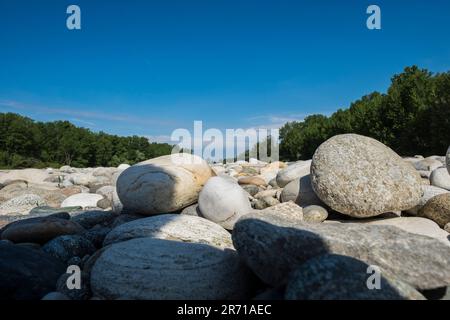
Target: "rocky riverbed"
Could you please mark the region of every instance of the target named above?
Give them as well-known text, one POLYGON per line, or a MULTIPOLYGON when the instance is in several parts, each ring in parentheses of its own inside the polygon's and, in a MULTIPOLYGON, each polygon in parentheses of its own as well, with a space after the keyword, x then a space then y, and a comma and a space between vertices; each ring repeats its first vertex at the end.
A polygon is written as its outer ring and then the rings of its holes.
POLYGON ((61 300, 116 299, 450 299, 450 163, 445 156, 401 157, 378 141, 355 134, 337 135, 323 143, 309 161, 263 163, 255 159, 228 164, 209 164, 196 156, 180 155, 176 163, 171 156, 158 157, 132 166, 123 164, 115 168, 74 168, 70 167, 0 171, 0 298, 61 300), (78 266, 81 271, 78 288, 70 288, 68 266, 78 266), (374 288, 369 284, 371 276, 379 276, 374 288))

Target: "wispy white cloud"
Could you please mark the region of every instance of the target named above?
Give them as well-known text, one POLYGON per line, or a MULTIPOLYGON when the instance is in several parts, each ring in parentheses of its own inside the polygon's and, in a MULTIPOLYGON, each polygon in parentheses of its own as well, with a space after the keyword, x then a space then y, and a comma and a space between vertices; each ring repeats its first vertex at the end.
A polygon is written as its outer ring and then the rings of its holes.
POLYGON ((71 108, 63 107, 47 107, 38 105, 21 103, 21 102, 10 100, 0 100, 0 106, 6 107, 18 110, 32 111, 41 113, 42 114, 54 114, 75 117, 80 121, 80 119, 93 123, 93 120, 99 120, 121 122, 130 124, 147 125, 172 125, 175 123, 170 120, 151 117, 153 118, 135 116, 130 114, 120 114, 100 112, 80 110, 75 107, 71 108))
POLYGON ((87 125, 92 127, 95 126, 95 123, 90 121, 83 120, 78 118, 71 118, 68 120, 73 122, 82 124, 87 125))

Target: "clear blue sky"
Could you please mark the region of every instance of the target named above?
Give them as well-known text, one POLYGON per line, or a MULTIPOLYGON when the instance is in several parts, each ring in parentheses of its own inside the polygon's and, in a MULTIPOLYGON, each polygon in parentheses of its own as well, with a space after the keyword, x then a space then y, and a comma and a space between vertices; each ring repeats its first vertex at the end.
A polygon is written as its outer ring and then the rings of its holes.
POLYGON ((276 127, 288 120, 301 119, 312 112, 328 114, 375 90, 385 91, 393 74, 401 72, 405 66, 416 64, 435 72, 450 71, 450 1, 391 0, 387 1, 337 0, 322 1, 208 0, 121 1, 113 0, 58 0, 48 1, 0 0, 0 112, 12 111, 40 120, 68 119, 78 125, 121 135, 139 134, 163 140, 176 128, 192 128, 193 120, 203 120, 206 127, 225 128, 276 127), (82 13, 82 31, 69 31, 66 27, 66 7, 71 4, 80 5, 82 13), (371 31, 366 28, 366 7, 371 4, 380 5, 382 12, 382 31, 371 31))

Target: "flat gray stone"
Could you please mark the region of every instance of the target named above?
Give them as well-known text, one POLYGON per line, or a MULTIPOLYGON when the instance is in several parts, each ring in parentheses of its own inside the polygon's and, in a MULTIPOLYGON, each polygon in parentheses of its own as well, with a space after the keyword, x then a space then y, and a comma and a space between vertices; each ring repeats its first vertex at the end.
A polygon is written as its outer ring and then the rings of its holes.
POLYGON ((96 260, 91 272, 91 288, 94 296, 109 299, 138 299, 142 300, 153 299, 180 299, 184 300, 199 299, 247 299, 251 297, 249 292, 251 277, 235 251, 227 249, 223 250, 204 244, 180 242, 148 238, 138 238, 122 242, 116 243, 105 249, 103 253, 96 260))
POLYGON ((424 296, 412 287, 400 281, 385 274, 381 273, 380 278, 379 287, 370 289, 368 285, 372 285, 376 284, 367 279, 374 273, 369 269, 369 265, 359 260, 350 257, 339 255, 327 254, 309 260, 294 271, 287 286, 285 297, 289 300, 425 300, 424 296))
POLYGON ((419 289, 431 289, 441 287, 450 284, 450 247, 433 238, 406 232, 396 227, 388 226, 334 223, 307 223, 268 213, 252 213, 241 218, 236 224, 232 237, 234 245, 240 256, 259 278, 269 285, 276 286, 286 283, 288 276, 293 269, 310 259, 319 255, 330 253, 350 256, 372 265, 377 265, 383 270, 392 274, 397 278, 419 289))

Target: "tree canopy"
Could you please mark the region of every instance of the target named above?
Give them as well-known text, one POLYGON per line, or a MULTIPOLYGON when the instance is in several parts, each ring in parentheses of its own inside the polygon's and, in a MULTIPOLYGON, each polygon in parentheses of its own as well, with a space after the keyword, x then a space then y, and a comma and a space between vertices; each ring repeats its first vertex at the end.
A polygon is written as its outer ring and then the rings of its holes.
POLYGON ((26 117, 12 113, 0 113, 0 168, 51 167, 59 167, 63 165, 68 165, 76 167, 116 166, 122 163, 133 164, 140 161, 171 153, 172 146, 164 143, 150 143, 147 138, 138 136, 121 137, 100 132, 93 132, 88 129, 78 127, 67 121, 43 122, 36 122, 26 117))
POLYGON ((313 115, 306 117, 304 121, 286 123, 280 130, 280 159, 287 160, 310 159, 318 146, 327 139, 337 134, 350 133, 356 133, 375 138, 387 145, 401 155, 405 156, 418 154, 427 155, 444 155, 450 143, 450 72, 434 74, 424 69, 413 66, 405 68, 404 72, 393 77, 390 86, 385 94, 373 92, 352 103, 347 109, 339 109, 329 117, 322 115, 313 115))

